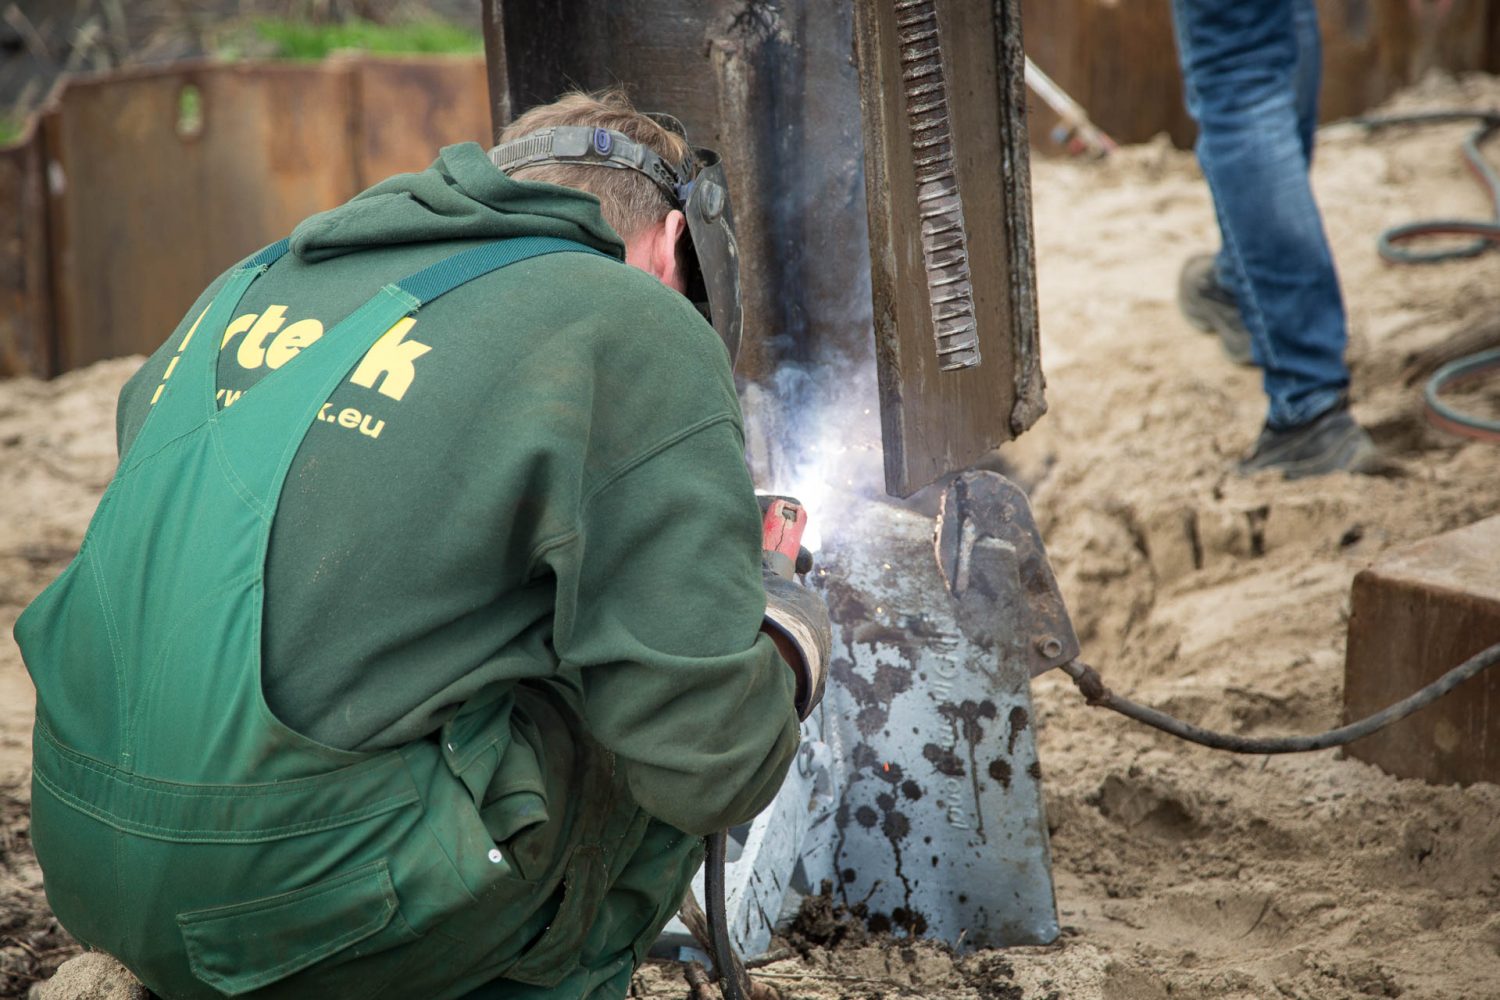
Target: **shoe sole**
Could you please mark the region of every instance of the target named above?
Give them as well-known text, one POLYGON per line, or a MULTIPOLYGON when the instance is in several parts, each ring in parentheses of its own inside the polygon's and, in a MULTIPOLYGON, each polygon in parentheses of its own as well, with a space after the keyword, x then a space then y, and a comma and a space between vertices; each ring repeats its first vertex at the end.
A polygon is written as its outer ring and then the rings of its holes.
POLYGON ((1291 462, 1270 464, 1257 468, 1237 470, 1241 476, 1251 476, 1264 471, 1280 471, 1285 480, 1291 481, 1339 472, 1358 474, 1372 472, 1378 465, 1378 450, 1366 433, 1349 436, 1333 454, 1291 462))

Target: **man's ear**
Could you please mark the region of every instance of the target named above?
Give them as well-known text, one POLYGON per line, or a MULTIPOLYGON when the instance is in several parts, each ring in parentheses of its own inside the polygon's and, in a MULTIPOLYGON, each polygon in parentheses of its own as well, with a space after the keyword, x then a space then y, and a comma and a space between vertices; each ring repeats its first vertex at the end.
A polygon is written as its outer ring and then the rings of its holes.
POLYGON ((656 232, 652 250, 651 271, 666 285, 681 293, 686 292, 686 276, 681 265, 679 246, 686 228, 686 220, 683 211, 674 209, 668 213, 661 226, 656 232))
POLYGON ((682 211, 672 210, 659 222, 642 230, 625 242, 627 264, 649 273, 664 284, 681 293, 686 292, 686 276, 679 253, 679 245, 684 238, 686 220, 682 211))

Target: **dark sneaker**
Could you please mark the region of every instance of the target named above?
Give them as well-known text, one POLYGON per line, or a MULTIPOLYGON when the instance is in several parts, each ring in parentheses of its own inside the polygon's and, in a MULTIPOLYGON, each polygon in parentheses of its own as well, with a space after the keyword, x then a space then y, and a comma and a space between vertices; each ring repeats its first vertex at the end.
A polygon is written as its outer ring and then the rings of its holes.
POLYGON ((1268 470, 1280 470, 1286 479, 1296 479, 1340 471, 1355 472, 1372 472, 1376 465, 1377 451, 1368 433, 1352 418, 1345 400, 1301 426, 1285 430, 1263 429, 1251 454, 1237 464, 1236 471, 1242 476, 1268 470))
POLYGON ((1245 325, 1237 303, 1232 294, 1219 283, 1215 274, 1215 255, 1201 254, 1188 258, 1180 274, 1178 302, 1181 312, 1192 325, 1205 332, 1216 333, 1227 356, 1236 364, 1252 366, 1250 333, 1245 325))

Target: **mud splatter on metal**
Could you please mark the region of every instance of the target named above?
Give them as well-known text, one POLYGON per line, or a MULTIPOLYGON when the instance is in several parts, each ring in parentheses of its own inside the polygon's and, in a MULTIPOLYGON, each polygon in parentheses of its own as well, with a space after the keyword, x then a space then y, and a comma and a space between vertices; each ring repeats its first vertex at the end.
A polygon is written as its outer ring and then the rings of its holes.
POLYGON ((837 648, 822 729, 833 753, 838 836, 819 869, 804 856, 804 873, 813 885, 828 877, 847 903, 865 902, 871 929, 930 935, 971 947, 1048 942, 1058 934, 1028 682, 1039 658, 1032 637, 1039 628, 1073 642, 1067 623, 1033 613, 1028 584, 1053 582, 1039 540, 1020 547, 1005 540, 1018 529, 1035 531, 1022 493, 993 473, 967 474, 952 487, 943 505, 951 538, 947 574, 934 557, 934 523, 897 505, 871 504, 860 513, 861 523, 841 537, 881 539, 882 547, 835 545, 822 554, 825 586, 835 622, 837 648))
POLYGON ((1009 761, 1004 758, 996 758, 989 764, 988 771, 989 775, 1005 789, 1009 789, 1012 776, 1012 769, 1009 761))
POLYGON ((1029 724, 1029 716, 1023 708, 1017 706, 1011 710, 1009 717, 1009 730, 1007 738, 1008 752, 1013 753, 1017 741, 1029 724))

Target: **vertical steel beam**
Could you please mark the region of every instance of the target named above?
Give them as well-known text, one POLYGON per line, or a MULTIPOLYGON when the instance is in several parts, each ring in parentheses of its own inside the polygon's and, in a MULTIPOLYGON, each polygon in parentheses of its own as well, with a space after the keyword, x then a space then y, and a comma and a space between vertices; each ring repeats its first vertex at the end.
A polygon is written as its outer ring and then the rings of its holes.
POLYGON ((970 466, 990 450, 1028 429, 1045 409, 1039 356, 1022 47, 1018 0, 981 4, 955 0, 855 0, 855 37, 859 56, 876 347, 888 492, 904 497, 948 473, 970 466))
POLYGON ((804 0, 627 0, 485 0, 484 27, 497 126, 534 104, 550 101, 567 88, 625 87, 640 108, 675 113, 697 143, 717 149, 724 158, 739 231, 745 335, 738 372, 753 381, 769 380, 780 362, 843 355, 860 360, 869 353, 868 265, 857 83, 852 58, 852 12, 846 3, 814 3, 804 0))

